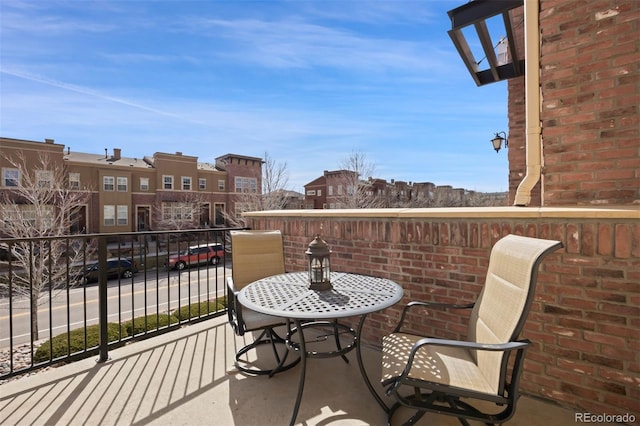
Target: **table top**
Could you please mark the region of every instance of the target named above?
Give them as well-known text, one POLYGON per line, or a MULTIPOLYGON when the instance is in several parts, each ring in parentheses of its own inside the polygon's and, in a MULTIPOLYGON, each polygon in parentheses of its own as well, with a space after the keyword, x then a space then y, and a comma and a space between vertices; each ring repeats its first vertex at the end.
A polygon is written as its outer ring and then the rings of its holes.
POLYGON ((400 301, 403 295, 403 290, 398 284, 388 279, 356 274, 337 272, 331 272, 332 289, 320 291, 308 289, 308 271, 283 274, 267 277, 254 282, 243 288, 238 295, 239 302, 245 307, 264 314, 293 319, 333 319, 343 317, 363 315, 384 309, 400 301))

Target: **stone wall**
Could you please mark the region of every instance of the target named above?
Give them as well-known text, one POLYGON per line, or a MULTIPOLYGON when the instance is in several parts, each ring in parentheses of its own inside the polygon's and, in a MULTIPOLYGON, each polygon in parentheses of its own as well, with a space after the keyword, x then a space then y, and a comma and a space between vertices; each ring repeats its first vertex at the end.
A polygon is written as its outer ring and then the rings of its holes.
MULTIPOLYGON (((319 232, 333 249, 332 269, 387 277, 399 283, 405 291, 404 302, 417 299, 447 302, 469 302, 475 300, 483 285, 490 251, 495 242, 509 233, 563 241, 564 248, 548 256, 541 265, 536 296, 524 333, 535 344, 528 352, 521 388, 523 392, 594 413, 633 413, 640 419, 638 386, 640 311, 640 209, 619 210, 520 208, 342 210, 257 212, 247 214, 248 225, 254 229, 279 229, 284 233, 287 271, 304 270, 307 266, 304 251, 315 233, 319 232)), ((436 312, 411 318, 414 329, 428 335, 449 338, 462 338, 466 333, 466 314, 459 312, 436 312)), ((377 345, 398 321, 401 304, 370 316, 367 320, 364 340, 377 345)))

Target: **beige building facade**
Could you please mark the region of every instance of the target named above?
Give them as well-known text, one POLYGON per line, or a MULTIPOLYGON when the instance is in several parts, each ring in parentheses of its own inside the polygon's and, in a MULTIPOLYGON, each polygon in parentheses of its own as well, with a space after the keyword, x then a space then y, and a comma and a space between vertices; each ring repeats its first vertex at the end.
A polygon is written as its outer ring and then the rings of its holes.
POLYGON ((50 169, 63 170, 70 188, 89 192, 88 202, 79 211, 70 231, 74 233, 96 232, 105 233, 131 232, 164 229, 226 226, 228 214, 235 215, 237 196, 236 192, 253 192, 259 194, 261 190, 262 158, 228 154, 216 158, 215 164, 199 162, 197 157, 180 153, 158 153, 140 158, 123 156, 123 151, 119 148, 99 154, 74 152, 51 139, 47 139, 43 142, 6 138, 0 138, 0 191, 11 194, 25 172, 33 171, 45 156, 50 169))

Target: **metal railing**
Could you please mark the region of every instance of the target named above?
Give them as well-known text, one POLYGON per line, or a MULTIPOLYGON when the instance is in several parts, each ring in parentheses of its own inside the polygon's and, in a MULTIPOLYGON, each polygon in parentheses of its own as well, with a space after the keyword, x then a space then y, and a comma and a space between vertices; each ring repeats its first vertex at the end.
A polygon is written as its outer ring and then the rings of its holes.
POLYGON ((59 237, 0 240, 0 380, 58 363, 76 360, 98 354, 98 362, 107 361, 109 350, 134 340, 146 338, 172 330, 185 324, 199 321, 226 313, 225 277, 232 272, 228 232, 234 228, 212 228, 177 231, 156 231, 116 234, 87 234, 59 237))

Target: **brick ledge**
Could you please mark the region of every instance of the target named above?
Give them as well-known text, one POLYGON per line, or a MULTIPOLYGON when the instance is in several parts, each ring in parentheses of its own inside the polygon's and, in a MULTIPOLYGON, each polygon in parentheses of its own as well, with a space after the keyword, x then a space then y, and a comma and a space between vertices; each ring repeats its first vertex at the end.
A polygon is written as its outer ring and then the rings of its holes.
POLYGON ((366 218, 425 218, 429 217, 450 218, 554 218, 635 219, 640 219, 640 207, 634 206, 611 208, 577 207, 507 207, 467 207, 445 208, 400 208, 378 209, 337 209, 279 210, 248 212, 244 213, 244 217, 344 217, 355 218, 359 217, 366 218))

